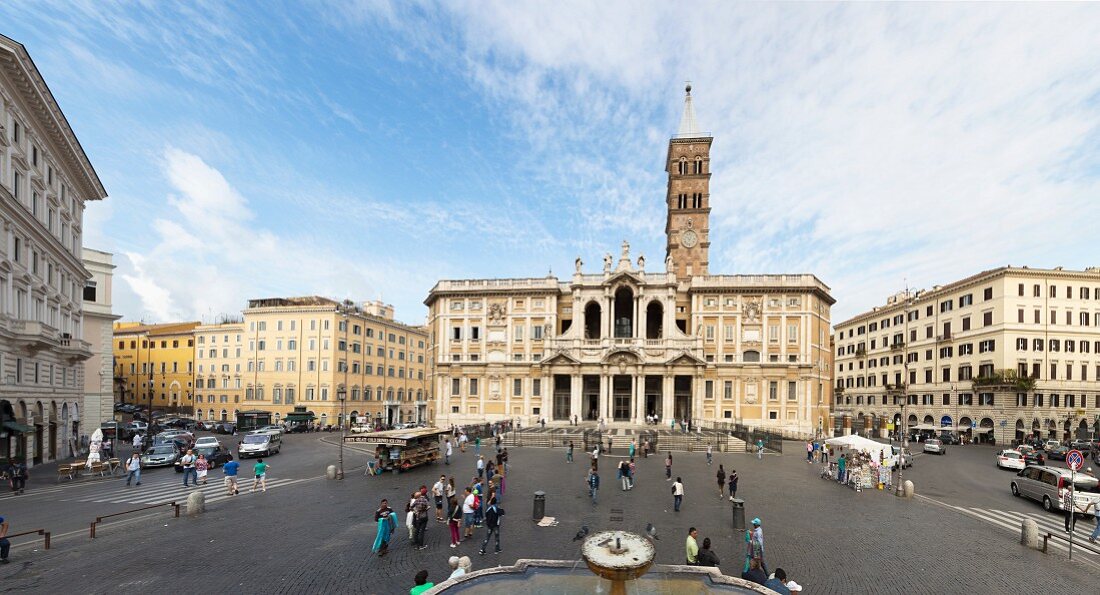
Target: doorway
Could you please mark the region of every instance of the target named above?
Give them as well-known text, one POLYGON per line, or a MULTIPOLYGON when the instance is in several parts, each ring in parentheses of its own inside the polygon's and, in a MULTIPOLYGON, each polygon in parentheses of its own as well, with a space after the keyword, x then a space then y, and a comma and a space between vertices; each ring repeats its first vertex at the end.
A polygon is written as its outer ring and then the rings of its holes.
POLYGON ((570 420, 572 415, 571 410, 571 378, 567 375, 554 375, 553 402, 553 413, 552 418, 555 420, 570 420))
POLYGON ((36 423, 35 427, 33 453, 33 462, 35 465, 42 464, 43 460, 44 429, 42 425, 36 423))
POLYGON ((646 376, 644 389, 645 395, 645 414, 648 416, 657 416, 658 420, 662 414, 663 406, 661 395, 662 389, 662 378, 658 376, 646 376))
POLYGON ((582 381, 583 407, 583 419, 590 421, 595 421, 599 419, 599 391, 600 385, 599 376, 585 375, 582 381))
POLYGON ((613 419, 616 421, 629 421, 631 418, 632 400, 632 386, 633 377, 624 375, 617 375, 613 377, 612 385, 613 391, 613 419))
POLYGON ((692 417, 692 376, 675 376, 674 381, 674 416, 676 420, 690 420, 692 417))

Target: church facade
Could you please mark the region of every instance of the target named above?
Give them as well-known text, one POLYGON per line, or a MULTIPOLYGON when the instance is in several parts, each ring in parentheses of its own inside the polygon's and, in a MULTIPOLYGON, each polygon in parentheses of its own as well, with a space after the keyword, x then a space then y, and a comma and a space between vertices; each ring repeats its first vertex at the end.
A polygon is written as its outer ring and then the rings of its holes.
POLYGON ((689 86, 679 132, 670 139, 667 156, 666 258, 659 270, 647 270, 644 257, 632 258, 626 241, 617 259, 606 254, 600 270, 587 271, 578 257, 572 277, 440 280, 428 295, 430 345, 438 425, 516 419, 527 425, 545 419, 549 425, 601 420, 614 424, 641 424, 654 419, 666 425, 674 420, 736 422, 804 435, 821 431, 828 422, 831 391, 830 307, 834 302, 828 287, 812 274, 711 275, 709 271, 710 153, 713 137, 697 129, 689 86))

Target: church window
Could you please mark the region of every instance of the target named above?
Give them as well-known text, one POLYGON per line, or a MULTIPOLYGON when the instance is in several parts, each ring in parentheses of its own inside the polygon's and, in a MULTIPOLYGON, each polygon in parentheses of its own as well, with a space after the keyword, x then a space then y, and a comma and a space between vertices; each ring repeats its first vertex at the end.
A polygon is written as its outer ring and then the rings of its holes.
POLYGON ((703 174, 703 161, 701 157, 696 157, 695 162, 695 167, 694 174, 703 174))
POLYGON ((678 166, 678 171, 679 175, 686 175, 688 172, 687 162, 686 158, 681 157, 678 166))

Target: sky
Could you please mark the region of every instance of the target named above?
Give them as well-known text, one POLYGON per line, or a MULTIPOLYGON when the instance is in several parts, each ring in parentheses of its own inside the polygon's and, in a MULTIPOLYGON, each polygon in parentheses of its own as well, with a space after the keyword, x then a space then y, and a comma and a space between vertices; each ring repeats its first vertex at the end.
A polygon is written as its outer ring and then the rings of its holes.
POLYGON ((423 301, 438 279, 557 276, 567 280, 579 255, 595 273, 605 252, 617 254, 622 240, 657 264, 664 258, 665 153, 682 111, 684 82, 690 79, 699 127, 712 133, 711 273, 814 273, 833 289, 835 323, 871 308, 903 288, 931 287, 1005 264, 1082 269, 1100 262, 1100 4, 520 2, 309 0, 293 2, 129 2, 10 0, 0 4, 0 32, 26 45, 110 194, 86 207, 84 245, 115 253, 114 311, 130 321, 206 320, 243 310, 251 297, 315 295, 392 303, 399 320, 419 325, 427 314, 423 301))

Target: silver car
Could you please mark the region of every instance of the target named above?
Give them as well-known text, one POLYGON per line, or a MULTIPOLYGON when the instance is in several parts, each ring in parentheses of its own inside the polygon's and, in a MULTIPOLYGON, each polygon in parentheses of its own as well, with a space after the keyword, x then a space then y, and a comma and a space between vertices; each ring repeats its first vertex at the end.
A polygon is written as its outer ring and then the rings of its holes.
POLYGON ((900 459, 901 468, 908 468, 912 466, 913 462, 913 456, 909 449, 904 449, 904 455, 899 456, 901 452, 901 448, 897 446, 892 446, 892 451, 896 461, 900 459))
POLYGON ((923 452, 926 453, 945 455, 946 453, 946 447, 940 439, 926 439, 923 444, 923 452))
POLYGON ((146 450, 140 457, 142 467, 173 466, 180 454, 173 444, 162 445, 154 446, 146 450))
MULTIPOLYGON (((1063 511, 1063 493, 1069 488, 1072 476, 1070 470, 1062 468, 1034 465, 1027 465, 1011 483, 1010 488, 1013 496, 1024 497, 1040 502, 1047 511, 1063 511)), ((1090 474, 1078 472, 1074 481, 1074 504, 1077 513, 1092 516, 1096 516, 1096 507, 1090 508, 1086 514, 1085 509, 1092 503, 1100 504, 1100 480, 1090 474)))

